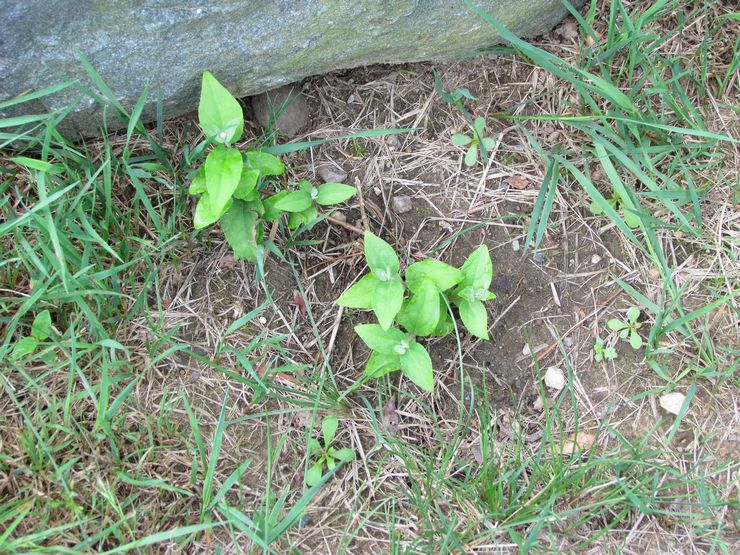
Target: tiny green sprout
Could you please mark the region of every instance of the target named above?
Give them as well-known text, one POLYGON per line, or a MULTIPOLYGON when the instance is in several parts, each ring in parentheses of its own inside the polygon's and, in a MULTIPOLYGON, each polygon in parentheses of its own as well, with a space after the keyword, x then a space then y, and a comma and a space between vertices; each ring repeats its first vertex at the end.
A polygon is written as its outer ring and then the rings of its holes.
POLYGON ((608 328, 618 333, 621 339, 628 339, 630 344, 633 349, 638 349, 643 346, 643 341, 637 330, 641 327, 641 323, 637 322, 640 316, 640 312, 639 308, 632 306, 627 312, 625 321, 616 318, 610 319, 607 323, 608 328))
MULTIPOLYGON (((633 212, 634 208, 631 202, 623 200, 615 190, 611 197, 606 199, 607 203, 615 210, 619 210, 621 208, 624 221, 627 226, 633 229, 638 227, 640 223, 640 218, 633 212)), ((595 215, 605 214, 603 208, 594 200, 589 207, 590 212, 595 215)))
POLYGON ((309 224, 318 218, 318 205, 326 206, 341 203, 355 195, 357 191, 355 187, 340 183, 325 183, 317 187, 307 180, 303 180, 298 183, 298 190, 277 194, 278 198, 273 205, 276 210, 288 213, 288 225, 290 229, 295 229, 304 224, 309 224))
POLYGON ((21 338, 14 346, 11 356, 12 360, 17 360, 34 353, 40 342, 45 340, 52 336, 53 331, 50 312, 47 310, 43 310, 36 315, 32 324, 30 335, 21 338))
POLYGON ((335 449, 331 444, 336 434, 338 426, 338 420, 336 416, 326 416, 321 423, 322 431, 323 444, 313 437, 309 438, 308 445, 308 453, 309 457, 315 457, 316 460, 306 473, 305 478, 305 482, 308 486, 312 486, 318 483, 322 477, 324 464, 330 472, 336 467, 337 463, 349 462, 354 459, 355 455, 354 450, 350 448, 335 449))
POLYGON ((616 359, 618 355, 614 347, 606 347, 603 339, 597 338, 593 347, 594 356, 594 360, 597 362, 612 360, 616 359))
POLYGON ((489 137, 484 137, 484 133, 486 125, 485 119, 480 116, 473 121, 473 137, 462 134, 453 134, 451 139, 454 146, 459 147, 469 146, 464 158, 464 162, 466 166, 471 167, 477 163, 479 153, 479 149, 483 148, 487 152, 492 150, 495 145, 494 139, 489 137))

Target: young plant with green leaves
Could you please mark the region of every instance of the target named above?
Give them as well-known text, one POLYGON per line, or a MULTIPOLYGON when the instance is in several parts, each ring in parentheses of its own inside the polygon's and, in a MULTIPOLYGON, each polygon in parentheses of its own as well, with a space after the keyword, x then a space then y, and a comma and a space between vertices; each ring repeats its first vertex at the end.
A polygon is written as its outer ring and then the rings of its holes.
POLYGON ((285 211, 290 212, 289 223, 292 229, 317 217, 316 204, 335 204, 345 200, 354 194, 354 188, 341 184, 330 183, 318 188, 300 182, 298 191, 290 192, 283 191, 266 197, 271 178, 285 173, 283 162, 271 154, 256 150, 247 151, 243 154, 232 145, 242 137, 244 125, 243 111, 239 103, 223 85, 209 72, 204 71, 198 113, 200 125, 206 137, 206 143, 214 145, 192 179, 188 193, 199 196, 194 218, 194 228, 203 229, 218 221, 236 259, 244 259, 255 262, 261 257, 264 247, 264 222, 274 221, 285 211))
POLYGON ((485 160, 485 155, 483 151, 486 153, 494 148, 495 142, 493 138, 484 136, 486 124, 484 117, 478 116, 473 122, 473 136, 461 134, 453 134, 451 139, 454 146, 459 147, 468 147, 464 160, 465 165, 469 167, 475 166, 478 160, 479 150, 481 153, 481 158, 485 160))
MULTIPOLYGON (((633 203, 626 196, 623 200, 618 192, 614 191, 611 197, 605 199, 605 201, 615 212, 621 210, 623 221, 629 228, 634 229, 640 226, 640 217, 634 212, 635 208, 633 203)), ((595 215, 604 215, 605 211, 600 203, 593 200, 589 207, 590 212, 595 215)))
POLYGON ((53 333, 50 310, 43 310, 36 315, 32 324, 30 335, 23 337, 15 343, 11 356, 14 360, 23 358, 29 356, 35 352, 40 342, 44 341, 52 336, 53 333))
POLYGON ((295 229, 302 225, 309 225, 318 218, 318 207, 337 204, 346 201, 357 193, 356 188, 345 184, 332 182, 322 184, 317 187, 307 180, 301 180, 298 184, 298 189, 294 191, 282 191, 271 198, 271 203, 276 210, 288 213, 288 224, 290 229, 295 229))
POLYGON ((365 233, 364 250, 370 273, 364 276, 338 299, 338 304, 343 307, 373 310, 379 323, 355 326, 355 330, 372 352, 365 369, 366 376, 374 378, 399 370, 423 390, 432 391, 434 386, 432 362, 426 348, 416 341, 416 337, 445 336, 455 330, 453 306, 470 333, 483 339, 488 339, 487 313, 484 302, 496 297, 488 289, 492 280, 492 264, 487 247, 483 244, 473 252, 459 269, 437 260, 429 259, 413 263, 406 269, 404 281, 399 274, 400 262, 392 247, 370 231, 365 233))
POLYGON ((640 314, 639 307, 633 306, 626 312, 626 320, 622 320, 615 318, 610 319, 607 323, 608 328, 618 333, 621 339, 628 339, 630 344, 633 349, 638 349, 642 347, 643 341, 637 330, 643 325, 638 321, 640 314))
POLYGON ((616 349, 613 347, 606 347, 605 342, 602 338, 597 338, 595 342, 593 347, 594 359, 597 362, 607 361, 616 359, 618 355, 616 349))
POLYGON ((309 487, 319 483, 322 477, 324 465, 331 472, 335 468, 338 463, 348 462, 354 459, 355 453, 353 449, 349 448, 336 449, 331 446, 338 428, 338 420, 336 416, 328 416, 323 419, 321 423, 323 444, 313 437, 308 440, 308 453, 309 457, 316 457, 316 460, 306 473, 305 478, 305 482, 309 487))

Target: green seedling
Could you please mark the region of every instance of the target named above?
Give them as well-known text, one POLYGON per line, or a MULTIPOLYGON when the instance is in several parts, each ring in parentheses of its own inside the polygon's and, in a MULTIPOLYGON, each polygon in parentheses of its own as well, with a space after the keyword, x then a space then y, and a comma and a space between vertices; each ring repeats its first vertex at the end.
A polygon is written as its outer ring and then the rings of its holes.
MULTIPOLYGON (((273 221, 281 216, 284 211, 277 206, 293 193, 279 192, 270 196, 266 195, 271 178, 284 174, 286 168, 279 159, 269 153, 253 150, 242 153, 232 145, 241 138, 244 126, 243 112, 239 103, 223 85, 209 72, 204 71, 198 113, 200 126, 206 137, 206 144, 214 145, 203 163, 194 174, 189 189, 191 195, 200 195, 194 217, 194 227, 199 230, 219 222, 227 241, 234 251, 234 258, 257 262, 264 250, 264 222, 273 221)), ((295 210, 288 210, 290 222, 297 225, 306 221, 306 217, 316 213, 315 204, 333 204, 350 197, 348 185, 328 184, 329 188, 321 189, 316 198, 312 197, 313 189, 295 191, 310 200, 297 216, 295 210)), ((291 206, 287 200, 284 205, 291 206)))
POLYGON ((603 339, 597 338, 593 347, 594 356, 594 360, 597 362, 607 361, 616 359, 618 355, 616 349, 613 347, 606 347, 603 339))
MULTIPOLYGON (((459 147, 469 146, 464 158, 464 162, 466 166, 471 167, 475 165, 478 160, 479 150, 484 150, 487 152, 493 149, 495 145, 494 139, 489 137, 484 137, 486 123, 484 118, 479 116, 473 121, 473 137, 462 134, 453 134, 451 139, 454 146, 459 147)), ((485 158, 482 152, 480 157, 485 158)))
POLYGON ((437 260, 429 259, 411 264, 405 272, 405 281, 399 275, 400 264, 392 246, 370 232, 366 232, 364 242, 365 256, 371 271, 343 294, 337 301, 339 305, 348 308, 372 309, 379 323, 356 326, 355 330, 372 352, 364 370, 368 377, 375 378, 399 370, 423 390, 432 391, 434 384, 431 358, 425 348, 416 341, 416 337, 445 336, 454 330, 452 307, 456 307, 464 326, 472 335, 488 340, 487 314, 484 302, 496 297, 488 289, 492 280, 492 264, 487 247, 483 244, 473 252, 459 269, 437 260))
POLYGON ((308 445, 308 453, 309 457, 316 457, 316 461, 307 471, 305 477, 305 482, 308 486, 312 486, 316 484, 321 480, 324 466, 330 471, 334 469, 338 463, 352 461, 355 456, 354 450, 350 448, 344 448, 336 450, 331 445, 336 433, 338 426, 338 419, 334 416, 328 416, 323 419, 321 426, 322 427, 323 445, 315 438, 309 438, 308 445))
MULTIPOLYGON (((630 228, 634 229, 640 226, 640 219, 630 208, 634 209, 634 206, 629 202, 623 200, 615 190, 610 198, 606 199, 607 203, 615 210, 622 209, 622 213, 625 224, 630 228)), ((604 214, 604 210, 597 201, 592 201, 589 207, 590 212, 595 215, 599 215, 604 214)))
POLYGON ((290 229, 295 229, 303 224, 309 225, 318 218, 318 206, 323 206, 341 203, 355 195, 357 191, 355 187, 340 183, 325 183, 317 187, 308 181, 303 180, 298 183, 298 190, 281 192, 271 198, 275 199, 273 206, 276 210, 288 213, 288 224, 290 229))
POLYGON ((618 333, 620 338, 624 339, 628 339, 630 344, 633 349, 638 349, 643 346, 643 341, 637 330, 641 327, 641 323, 637 322, 640 316, 640 310, 636 307, 631 307, 627 312, 625 321, 616 318, 610 319, 607 323, 608 328, 618 333))
POLYGON ((47 310, 43 310, 37 314, 32 324, 30 335, 21 338, 14 346, 11 357, 14 361, 30 355, 34 353, 40 342, 50 338, 53 332, 51 320, 51 313, 47 310))

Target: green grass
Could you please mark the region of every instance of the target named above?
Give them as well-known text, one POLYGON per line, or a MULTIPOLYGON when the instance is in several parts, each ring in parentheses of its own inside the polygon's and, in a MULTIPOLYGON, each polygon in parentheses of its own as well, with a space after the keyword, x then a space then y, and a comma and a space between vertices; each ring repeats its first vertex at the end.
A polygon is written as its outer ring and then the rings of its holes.
MULTIPOLYGON (((262 302, 226 328, 212 358, 201 353, 165 324, 163 271, 194 255, 210 240, 193 234, 184 178, 204 147, 163 141, 162 120, 150 133, 139 120, 146 91, 131 111, 125 109, 85 59, 81 59, 98 91, 93 96, 126 124, 124 130, 91 143, 70 143, 56 130, 66 113, 34 114, 0 120, 0 534, 0 553, 152 552, 176 544, 186 552, 249 542, 255 552, 287 553, 314 502, 355 476, 327 519, 337 529, 336 552, 357 552, 372 533, 388 553, 495 551, 509 548, 527 552, 619 546, 645 518, 690 533, 699 549, 730 554, 731 516, 740 507, 731 493, 738 465, 671 453, 680 421, 658 421, 637 440, 612 424, 608 413, 590 429, 599 447, 574 455, 563 453, 564 429, 578 430, 587 411, 571 384, 545 409, 543 442, 501 441, 489 409, 488 384, 478 389, 470 383, 458 337, 459 374, 447 378, 459 386, 458 397, 417 397, 390 376, 347 394, 347 370, 331 366, 318 314, 308 305, 307 328, 321 362, 306 362, 287 347, 288 335, 244 337, 255 318, 271 313, 271 291, 263 283, 262 302), (309 465, 304 451, 312 426, 297 436, 273 433, 282 417, 307 412, 314 423, 328 410, 361 428, 365 458, 336 469, 314 487, 278 480, 278 460, 293 452, 296 476, 309 465), (187 388, 156 380, 174 356, 186 356, 218 375, 226 386, 250 395, 226 394, 207 403, 187 388), (33 354, 14 359, 13 348, 42 309, 52 312, 53 333, 33 354), (227 440, 255 421, 266 431, 265 459, 232 453, 227 440), (388 433, 382 421, 383 406, 393 394, 412 413, 402 434, 388 433), (467 451, 471 434, 479 432, 483 464, 475 463, 467 451), (288 387, 270 376, 299 370, 300 387, 288 387), (146 340, 129 340, 127 326, 145 321, 146 340), (258 368, 269 357, 270 373, 258 368)), ((738 17, 715 13, 710 2, 687 3, 662 0, 643 7, 612 0, 603 39, 588 47, 588 37, 597 38, 597 3, 579 15, 581 43, 577 60, 568 62, 503 32, 510 45, 498 49, 546 70, 574 89, 563 113, 541 114, 531 102, 527 116, 502 115, 526 125, 549 119, 573 131, 572 143, 547 152, 528 131, 532 149, 541 154, 547 174, 527 232, 527 244, 536 250, 542 244, 557 190, 599 205, 622 239, 661 274, 661 292, 652 296, 637 283, 618 282, 632 301, 651 314, 645 360, 667 389, 689 384, 689 398, 727 383, 737 385, 738 351, 713 335, 710 322, 721 309, 737 315, 738 283, 721 279, 702 283, 703 305, 688 307, 673 255, 664 250, 664 234, 679 231, 702 248, 737 262, 733 240, 707 227, 705 205, 712 188, 736 188, 726 157, 738 140, 712 129, 699 99, 710 97, 730 109, 734 100, 728 86, 738 66, 737 54, 723 71, 714 71, 713 39, 738 17), (678 18, 710 21, 690 59, 662 48, 671 38, 659 24, 674 10, 678 18), (633 230, 605 200, 615 192, 641 221, 633 230), (593 182, 595 167, 603 168, 609 191, 593 182)), ((290 247, 311 244, 300 237, 286 239, 269 263, 290 266, 298 292, 305 294, 298 260, 290 247)), ((269 135, 262 146, 280 155, 321 145, 324 140, 276 146, 269 135)), ((33 100, 73 84, 64 84, 0 104, 1 109, 33 100)), ((342 139, 371 138, 394 131, 365 131, 342 139)), ((352 438, 343 427, 336 445, 347 446, 352 438)), ((653 391, 624 400, 634 406, 653 391)), ((563 349, 569 377, 575 372, 563 349)))

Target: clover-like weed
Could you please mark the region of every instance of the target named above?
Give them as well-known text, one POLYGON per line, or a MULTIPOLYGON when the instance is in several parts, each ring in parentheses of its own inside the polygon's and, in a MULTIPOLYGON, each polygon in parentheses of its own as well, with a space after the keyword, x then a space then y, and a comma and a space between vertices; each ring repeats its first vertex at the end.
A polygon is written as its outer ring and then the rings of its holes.
POLYGON ((597 362, 612 360, 616 359, 618 355, 616 349, 613 347, 609 347, 605 346, 605 341, 601 338, 597 338, 595 342, 593 347, 594 359, 597 362))
POLYGON ((473 136, 461 134, 453 134, 451 140, 453 145, 457 147, 462 147, 469 146, 464 158, 464 162, 466 166, 471 167, 477 163, 480 149, 483 148, 487 152, 493 149, 495 145, 494 139, 489 137, 484 136, 486 124, 484 117, 478 116, 473 123, 473 136))
POLYGON ((321 423, 323 444, 318 440, 314 438, 309 438, 308 445, 308 455, 315 458, 315 462, 308 470, 305 476, 305 481, 308 486, 312 486, 316 484, 321 480, 324 466, 330 471, 334 469, 338 463, 352 461, 355 456, 354 450, 350 448, 335 449, 331 444, 336 434, 338 426, 338 420, 336 416, 328 416, 323 419, 321 423))
POLYGON ((624 339, 628 339, 630 344, 633 349, 638 349, 643 346, 643 341, 638 331, 642 324, 638 320, 640 316, 640 311, 638 307, 634 306, 627 311, 626 320, 621 320, 616 318, 610 319, 607 323, 608 328, 618 333, 620 338, 624 339))

